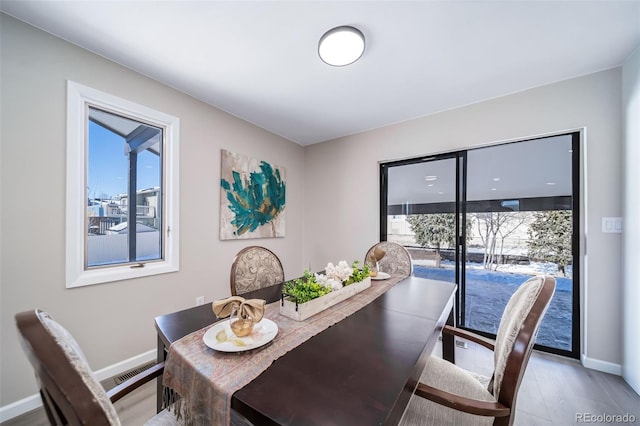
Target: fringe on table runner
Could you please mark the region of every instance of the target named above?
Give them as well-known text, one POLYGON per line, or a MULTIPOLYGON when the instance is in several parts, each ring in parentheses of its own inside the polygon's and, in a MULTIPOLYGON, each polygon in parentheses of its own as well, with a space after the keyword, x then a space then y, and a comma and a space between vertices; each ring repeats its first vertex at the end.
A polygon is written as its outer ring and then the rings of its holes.
POLYGON ((162 409, 166 409, 170 412, 173 412, 177 420, 182 420, 181 424, 190 425, 195 424, 192 413, 185 407, 188 405, 183 403, 184 401, 177 392, 170 388, 164 386, 163 390, 162 405, 162 409))

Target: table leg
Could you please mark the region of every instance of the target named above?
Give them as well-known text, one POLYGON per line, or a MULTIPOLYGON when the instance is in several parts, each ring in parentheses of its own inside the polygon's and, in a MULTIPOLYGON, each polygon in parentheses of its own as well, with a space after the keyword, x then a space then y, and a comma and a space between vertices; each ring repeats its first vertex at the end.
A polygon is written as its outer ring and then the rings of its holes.
MULTIPOLYGON (((164 389, 162 381, 162 375, 157 378, 157 413, 163 410, 163 397, 164 389)), ((157 344, 157 363, 164 362, 166 359, 166 351, 163 342, 158 335, 157 344)))
MULTIPOLYGON (((453 335, 442 333, 442 345, 443 359, 444 359, 455 364, 455 339, 453 335)), ((456 309, 452 309, 446 322, 446 324, 451 326, 455 326, 454 317, 455 316, 454 311, 456 309)))

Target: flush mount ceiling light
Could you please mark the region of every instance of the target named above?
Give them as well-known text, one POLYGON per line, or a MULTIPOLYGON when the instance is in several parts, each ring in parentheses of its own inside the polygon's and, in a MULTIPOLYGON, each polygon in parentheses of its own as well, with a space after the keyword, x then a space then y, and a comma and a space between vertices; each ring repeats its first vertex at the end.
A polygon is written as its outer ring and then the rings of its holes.
POLYGON ((326 63, 333 66, 343 66, 351 64, 360 58, 364 52, 365 44, 364 36, 360 30, 350 26, 340 26, 327 31, 321 38, 319 42, 318 51, 320 58, 326 63))

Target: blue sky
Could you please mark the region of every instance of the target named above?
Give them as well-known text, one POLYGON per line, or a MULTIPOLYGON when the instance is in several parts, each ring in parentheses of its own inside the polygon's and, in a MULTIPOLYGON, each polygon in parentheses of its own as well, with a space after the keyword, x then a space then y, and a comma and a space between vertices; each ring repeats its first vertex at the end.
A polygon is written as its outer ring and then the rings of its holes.
MULTIPOLYGON (((128 159, 124 151, 125 139, 94 123, 89 120, 88 179, 88 198, 114 197, 118 194, 127 193, 128 169, 128 159)), ((138 179, 137 190, 160 186, 160 157, 146 150, 138 155, 138 179)))

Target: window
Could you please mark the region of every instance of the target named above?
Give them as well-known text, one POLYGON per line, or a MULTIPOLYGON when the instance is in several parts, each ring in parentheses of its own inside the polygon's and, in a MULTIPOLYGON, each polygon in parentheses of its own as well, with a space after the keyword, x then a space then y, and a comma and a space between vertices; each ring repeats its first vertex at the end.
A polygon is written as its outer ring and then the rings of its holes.
POLYGON ((168 115, 69 81, 68 86, 67 196, 66 250, 67 288, 177 271, 179 263, 178 244, 178 173, 179 119, 168 115))

